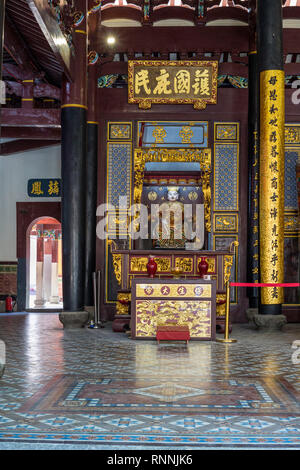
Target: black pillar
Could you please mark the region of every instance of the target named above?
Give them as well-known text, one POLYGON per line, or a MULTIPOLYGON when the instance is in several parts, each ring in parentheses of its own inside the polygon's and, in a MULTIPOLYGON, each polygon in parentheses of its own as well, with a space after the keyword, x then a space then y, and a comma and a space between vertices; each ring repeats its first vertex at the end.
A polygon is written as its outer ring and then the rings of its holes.
POLYGON ((62 227, 63 261, 63 290, 64 310, 59 317, 65 328, 77 328, 83 326, 88 319, 88 313, 84 311, 85 254, 86 221, 85 217, 86 209, 86 178, 87 130, 87 48, 88 44, 87 35, 87 0, 73 0, 78 16, 82 18, 79 29, 75 25, 72 32, 72 38, 75 52, 71 62, 73 81, 68 83, 64 78, 62 89, 62 109, 61 118, 62 140, 61 158, 62 176, 62 227))
POLYGON ((96 219, 97 197, 97 160, 98 138, 98 123, 88 121, 87 126, 87 146, 86 169, 86 239, 85 262, 85 281, 84 294, 85 306, 92 306, 94 303, 93 293, 92 274, 95 270, 96 264, 96 219))
POLYGON ((282 0, 258 0, 257 22, 258 32, 259 71, 260 72, 267 70, 283 70, 283 44, 282 21, 282 0))
POLYGON ((86 108, 78 106, 72 106, 62 107, 61 121, 62 129, 62 221, 63 247, 63 289, 64 311, 71 312, 75 312, 83 310, 84 306, 84 286, 85 264, 85 196, 86 186, 85 174, 86 170, 85 166, 86 146, 86 108))
POLYGON ((2 73, 3 57, 4 37, 4 31, 5 11, 5 0, 2 0, 0 3, 0 80, 2 80, 2 73))
MULTIPOLYGON (((284 134, 285 112, 284 101, 285 97, 284 82, 283 52, 282 13, 282 0, 259 0, 257 20, 258 32, 259 73, 260 77, 260 171, 259 181, 260 189, 259 225, 260 241, 260 275, 262 283, 282 283, 284 279, 284 134)), ((274 286, 261 288, 261 297, 260 314, 280 315, 283 301, 283 287, 274 286)))

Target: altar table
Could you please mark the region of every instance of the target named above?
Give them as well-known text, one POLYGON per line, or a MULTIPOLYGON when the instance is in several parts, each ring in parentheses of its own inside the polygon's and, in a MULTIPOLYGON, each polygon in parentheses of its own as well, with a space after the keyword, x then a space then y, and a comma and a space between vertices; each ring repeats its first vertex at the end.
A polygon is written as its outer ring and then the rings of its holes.
POLYGON ((189 325, 190 339, 199 340, 214 340, 216 332, 215 321, 216 323, 216 280, 188 279, 179 278, 175 279, 140 278, 132 280, 131 295, 131 331, 133 339, 155 339, 157 331, 157 325, 173 322, 179 325, 189 325))
POLYGON ((160 279, 173 278, 172 272, 176 269, 182 270, 182 277, 188 279, 199 278, 198 267, 201 258, 205 258, 208 264, 208 270, 207 274, 211 276, 211 278, 216 280, 216 287, 217 293, 225 293, 225 288, 226 274, 228 270, 228 266, 232 264, 233 254, 229 251, 207 251, 203 250, 199 251, 183 250, 119 250, 112 249, 113 264, 116 277, 121 289, 126 290, 130 290, 133 279, 144 278, 147 276, 147 267, 149 253, 153 256, 157 264, 157 271, 155 277, 160 279))

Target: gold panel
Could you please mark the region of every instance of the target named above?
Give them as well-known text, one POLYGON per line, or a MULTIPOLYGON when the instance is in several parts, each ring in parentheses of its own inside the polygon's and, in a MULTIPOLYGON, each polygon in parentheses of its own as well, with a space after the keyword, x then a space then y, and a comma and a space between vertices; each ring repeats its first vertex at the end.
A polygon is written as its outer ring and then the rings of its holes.
POLYGON ((166 324, 168 322, 172 321, 179 325, 188 324, 191 337, 200 338, 210 337, 211 333, 211 301, 171 300, 164 299, 152 300, 136 300, 136 316, 137 320, 136 329, 136 337, 155 337, 158 323, 166 324))
POLYGON ((152 104, 165 104, 169 103, 184 104, 193 104, 195 109, 205 109, 207 104, 216 104, 217 100, 217 87, 218 65, 218 61, 177 61, 145 60, 130 60, 128 63, 128 103, 138 103, 140 108, 145 109, 151 108, 152 104))
POLYGON ((239 140, 239 124, 236 122, 215 122, 214 125, 214 135, 215 141, 228 142, 238 142, 239 140))
POLYGON ((294 125, 285 125, 285 144, 300 144, 300 127, 299 123, 298 125, 292 124, 294 125))
POLYGON ((193 272, 193 258, 191 257, 184 257, 186 258, 180 257, 176 257, 175 260, 175 269, 177 269, 181 271, 179 272, 185 273, 189 273, 193 272))
MULTIPOLYGON (((135 257, 131 257, 130 260, 130 272, 147 272, 148 257, 141 257, 137 256, 135 257)), ((156 257, 158 258, 154 258, 154 259, 157 264, 157 272, 170 272, 171 268, 171 257, 156 257)))
POLYGON ((131 299, 131 292, 125 293, 127 292, 119 292, 117 296, 117 300, 120 301, 129 301, 130 303, 131 299))
MULTIPOLYGON (((268 70, 260 73, 261 106, 260 143, 260 263, 261 283, 282 283, 284 279, 284 191, 279 190, 284 186, 284 166, 285 162, 284 145, 284 121, 285 115, 284 92, 284 70, 268 70)), ((283 304, 283 288, 277 287, 262 287, 261 292, 261 304, 283 304)))
POLYGON ((211 297, 211 284, 168 284, 166 280, 166 284, 137 284, 136 289, 136 297, 152 297, 150 298, 159 297, 174 297, 178 298, 193 297, 197 298, 204 297, 211 297))
POLYGON ((227 255, 229 256, 224 256, 224 284, 225 284, 229 281, 231 272, 231 270, 233 262, 233 256, 231 255, 227 255))
POLYGON ((114 253, 112 254, 113 260, 113 265, 116 278, 118 283, 121 285, 122 273, 122 255, 120 254, 114 254, 114 253))
POLYGON ((111 122, 111 120, 108 124, 108 140, 131 140, 132 136, 132 123, 130 122, 111 122))
POLYGON ((226 305, 225 302, 222 304, 218 304, 218 302, 222 300, 222 301, 226 301, 226 294, 217 294, 216 297, 217 302, 216 309, 216 317, 225 316, 225 309, 226 305))
POLYGON ((146 257, 131 257, 130 262, 130 272, 147 272, 147 268, 148 258, 146 257))
POLYGON ((116 314, 119 315, 128 315, 129 313, 129 303, 125 304, 122 303, 122 301, 130 302, 131 300, 131 293, 129 292, 127 293, 118 293, 117 297, 116 310, 116 314))
POLYGON ((126 305, 121 303, 117 301, 116 306, 116 315, 129 315, 129 305, 126 305))
POLYGON ((214 232, 238 232, 238 215, 236 214, 231 214, 223 213, 219 214, 215 213, 214 216, 214 232))
POLYGON ((288 235, 292 233, 297 234, 299 233, 300 227, 300 223, 299 218, 297 214, 297 212, 293 213, 284 215, 284 233, 288 235))
POLYGON ((170 272, 171 266, 171 258, 154 258, 154 259, 157 264, 157 272, 170 272))

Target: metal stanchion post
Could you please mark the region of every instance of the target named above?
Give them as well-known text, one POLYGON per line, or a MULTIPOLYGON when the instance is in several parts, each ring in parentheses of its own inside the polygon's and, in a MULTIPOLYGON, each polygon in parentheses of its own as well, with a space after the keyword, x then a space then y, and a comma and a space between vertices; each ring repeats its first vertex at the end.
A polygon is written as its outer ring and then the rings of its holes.
POLYGON ((100 269, 97 273, 97 328, 104 328, 103 322, 102 321, 100 317, 100 301, 101 283, 101 273, 100 269))
POLYGON ((94 322, 88 327, 93 329, 97 329, 99 328, 98 323, 98 304, 97 285, 97 278, 96 273, 95 271, 92 275, 93 279, 93 286, 94 304, 94 322))
MULTIPOLYGON (((226 302, 225 321, 225 325, 224 338, 222 339, 216 339, 217 342, 224 343, 233 343, 237 342, 237 340, 229 338, 229 326, 230 304, 230 273, 233 261, 233 257, 232 255, 232 260, 230 264, 228 264, 227 276, 226 287, 226 302)), ((239 246, 239 241, 233 241, 230 246, 230 252, 234 254, 235 252, 235 247, 239 246)))
POLYGON ((216 340, 217 342, 226 343, 233 343, 237 342, 237 340, 229 338, 229 321, 230 301, 230 281, 228 280, 226 284, 226 304, 225 321, 225 325, 224 338, 221 339, 217 338, 216 340))

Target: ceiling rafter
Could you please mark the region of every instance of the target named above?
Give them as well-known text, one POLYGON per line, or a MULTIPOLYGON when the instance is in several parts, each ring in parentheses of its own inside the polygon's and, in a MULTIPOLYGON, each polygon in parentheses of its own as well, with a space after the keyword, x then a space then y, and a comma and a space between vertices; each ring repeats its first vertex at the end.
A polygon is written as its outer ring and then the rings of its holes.
POLYGON ((24 79, 33 77, 41 74, 42 72, 41 68, 37 60, 32 53, 14 24, 13 20, 10 17, 6 12, 5 30, 4 43, 4 48, 19 67, 21 68, 24 75, 24 79))
POLYGON ((63 68, 65 75, 72 81, 71 62, 71 50, 63 33, 57 21, 52 14, 51 11, 48 0, 27 0, 28 5, 46 40, 52 51, 55 55, 58 61, 63 68))

